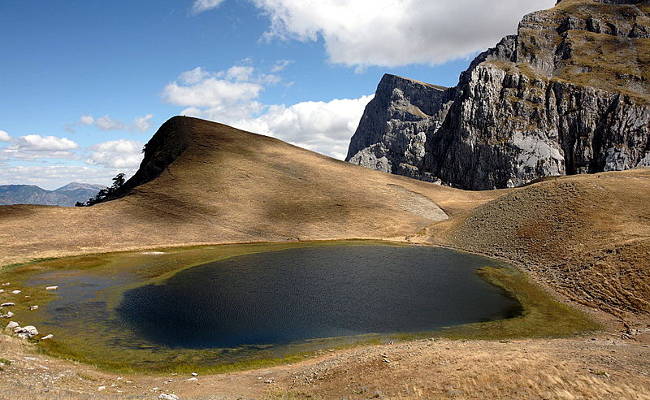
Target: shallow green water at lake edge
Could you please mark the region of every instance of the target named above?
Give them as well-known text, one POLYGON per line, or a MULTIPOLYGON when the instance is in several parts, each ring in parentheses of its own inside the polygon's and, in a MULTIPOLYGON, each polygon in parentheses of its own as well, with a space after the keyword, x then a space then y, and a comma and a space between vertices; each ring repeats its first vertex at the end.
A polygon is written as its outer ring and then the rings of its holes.
MULTIPOLYGON (((28 283, 34 287, 25 287, 25 292, 33 292, 32 302, 55 304, 61 294, 43 293, 42 285, 55 284, 60 280, 77 279, 78 290, 89 284, 98 285, 97 295, 84 300, 85 309, 67 308, 67 322, 59 327, 56 319, 52 320, 45 306, 35 312, 21 312, 19 322, 36 324, 44 334, 48 328, 55 333, 55 340, 38 345, 47 353, 72 358, 116 370, 158 371, 199 369, 213 371, 223 371, 267 365, 298 360, 318 350, 373 342, 438 335, 453 337, 484 337, 565 336, 598 328, 580 313, 553 301, 541 290, 528 282, 522 274, 503 266, 497 269, 482 270, 483 275, 510 292, 513 288, 526 294, 511 293, 525 306, 523 315, 516 318, 425 332, 370 333, 332 338, 313 338, 277 346, 260 344, 217 349, 201 348, 176 349, 156 343, 147 343, 136 336, 125 335, 125 326, 104 323, 114 317, 111 312, 122 302, 124 292, 148 285, 159 286, 178 273, 191 267, 246 254, 293 249, 335 246, 397 246, 393 243, 360 241, 343 242, 271 243, 264 244, 211 246, 182 249, 162 249, 155 252, 114 253, 49 260, 21 266, 1 275, 0 280, 11 279, 20 284, 28 283), (92 309, 95 319, 81 318, 78 325, 69 322, 76 313, 87 313, 92 309), (76 330, 78 334, 73 337, 69 333, 76 330), (87 277, 86 281, 79 276, 87 277)), ((486 259, 486 265, 500 264, 493 260, 486 259)))

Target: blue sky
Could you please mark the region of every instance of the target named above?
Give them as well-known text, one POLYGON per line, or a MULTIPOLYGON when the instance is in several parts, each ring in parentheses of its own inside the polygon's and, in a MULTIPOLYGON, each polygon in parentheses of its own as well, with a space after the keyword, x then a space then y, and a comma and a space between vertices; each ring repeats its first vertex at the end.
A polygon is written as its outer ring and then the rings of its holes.
POLYGON ((552 6, 554 0, 506 0, 496 3, 484 0, 459 0, 455 2, 429 0, 177 0, 137 1, 1 0, 0 11, 0 184, 35 184, 51 189, 73 181, 107 184, 117 172, 134 173, 140 160, 140 150, 161 123, 173 115, 184 114, 206 118, 276 137, 341 159, 364 107, 382 75, 387 72, 447 86, 456 85, 458 76, 476 53, 496 43, 502 35, 515 33, 517 23, 525 13, 552 6))

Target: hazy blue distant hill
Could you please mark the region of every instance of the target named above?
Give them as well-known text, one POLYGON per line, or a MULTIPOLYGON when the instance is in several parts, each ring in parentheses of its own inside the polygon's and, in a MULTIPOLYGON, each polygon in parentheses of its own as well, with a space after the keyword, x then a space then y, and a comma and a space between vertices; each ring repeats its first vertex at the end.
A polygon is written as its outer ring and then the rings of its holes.
POLYGON ((74 206, 76 202, 84 202, 94 195, 105 186, 99 185, 73 182, 54 190, 46 190, 34 185, 0 185, 0 205, 19 204, 34 204, 45 205, 74 206))

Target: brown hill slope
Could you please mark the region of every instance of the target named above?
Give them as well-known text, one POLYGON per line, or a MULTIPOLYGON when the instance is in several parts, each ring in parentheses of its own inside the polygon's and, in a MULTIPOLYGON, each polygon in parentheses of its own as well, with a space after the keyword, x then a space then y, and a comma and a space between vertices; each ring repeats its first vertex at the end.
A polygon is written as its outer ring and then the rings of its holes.
POLYGON ((602 309, 624 318, 630 313, 647 317, 650 312, 650 200, 650 169, 548 179, 541 183, 513 190, 493 201, 475 208, 467 217, 454 219, 429 228, 430 241, 448 244, 465 249, 506 258, 517 263, 539 278, 575 301, 602 309), (447 227, 445 232, 439 227, 447 227))
POLYGON ((594 336, 555 340, 479 341, 418 341, 334 352, 297 364, 234 374, 201 377, 201 384, 160 376, 119 376, 98 371, 93 367, 38 355, 19 340, 0 334, 1 357, 16 360, 1 373, 0 393, 11 392, 15 399, 53 398, 122 398, 127 395, 150 397, 154 386, 187 398, 205 396, 272 398, 317 398, 370 397, 377 390, 386 398, 420 399, 425 398, 607 398, 638 399, 648 397, 648 324, 650 236, 650 169, 559 178, 516 189, 480 192, 461 191, 353 166, 268 138, 197 119, 175 118, 163 127, 148 146, 143 169, 123 198, 86 208, 0 206, 0 265, 38 257, 172 245, 245 241, 366 237, 403 239, 445 245, 507 258, 528 270, 535 277, 578 302, 604 309, 636 324, 636 341, 616 338, 607 332, 594 336), (114 395, 112 385, 100 393, 97 387, 115 381, 123 393, 114 395), (261 383, 259 376, 275 378, 274 384, 261 383), (435 203, 447 213, 447 220, 435 203))
POLYGON ((0 264, 25 261, 32 258, 185 244, 360 238, 377 238, 441 244, 512 260, 571 299, 625 317, 626 312, 645 319, 650 311, 650 204, 650 169, 553 179, 517 189, 478 192, 464 191, 357 167, 270 138, 241 131, 223 125, 191 118, 175 117, 162 126, 149 143, 141 169, 128 184, 122 198, 91 207, 70 209, 32 206, 0 206, 0 264))
POLYGON ((448 216, 437 205, 438 200, 451 214, 465 203, 482 202, 494 197, 496 193, 477 193, 465 192, 372 171, 307 151, 272 138, 240 131, 224 125, 191 118, 176 117, 164 124, 149 143, 141 169, 126 185, 133 188, 122 198, 90 207, 67 209, 54 207, 0 206, 0 264, 23 261, 37 257, 47 257, 84 252, 95 252, 166 245, 308 239, 353 238, 402 238, 448 216))

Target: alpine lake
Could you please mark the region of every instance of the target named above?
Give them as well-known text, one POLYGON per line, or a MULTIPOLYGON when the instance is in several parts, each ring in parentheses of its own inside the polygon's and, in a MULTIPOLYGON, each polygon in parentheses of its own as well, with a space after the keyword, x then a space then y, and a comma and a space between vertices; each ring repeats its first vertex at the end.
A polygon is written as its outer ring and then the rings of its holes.
POLYGON ((357 345, 436 337, 459 339, 496 339, 568 336, 598 330, 598 326, 580 311, 556 301, 519 271, 497 260, 438 247, 408 245, 388 242, 352 240, 336 241, 241 244, 159 249, 150 251, 120 252, 40 260, 3 267, 0 279, 23 291, 19 296, 0 295, 2 301, 15 301, 13 321, 36 326, 42 335, 53 334, 52 340, 33 340, 40 352, 89 363, 108 370, 153 373, 199 371, 220 372, 294 362, 322 351, 357 345), (38 310, 29 311, 29 305, 39 305, 38 310), (55 284, 58 290, 44 290, 55 284))

